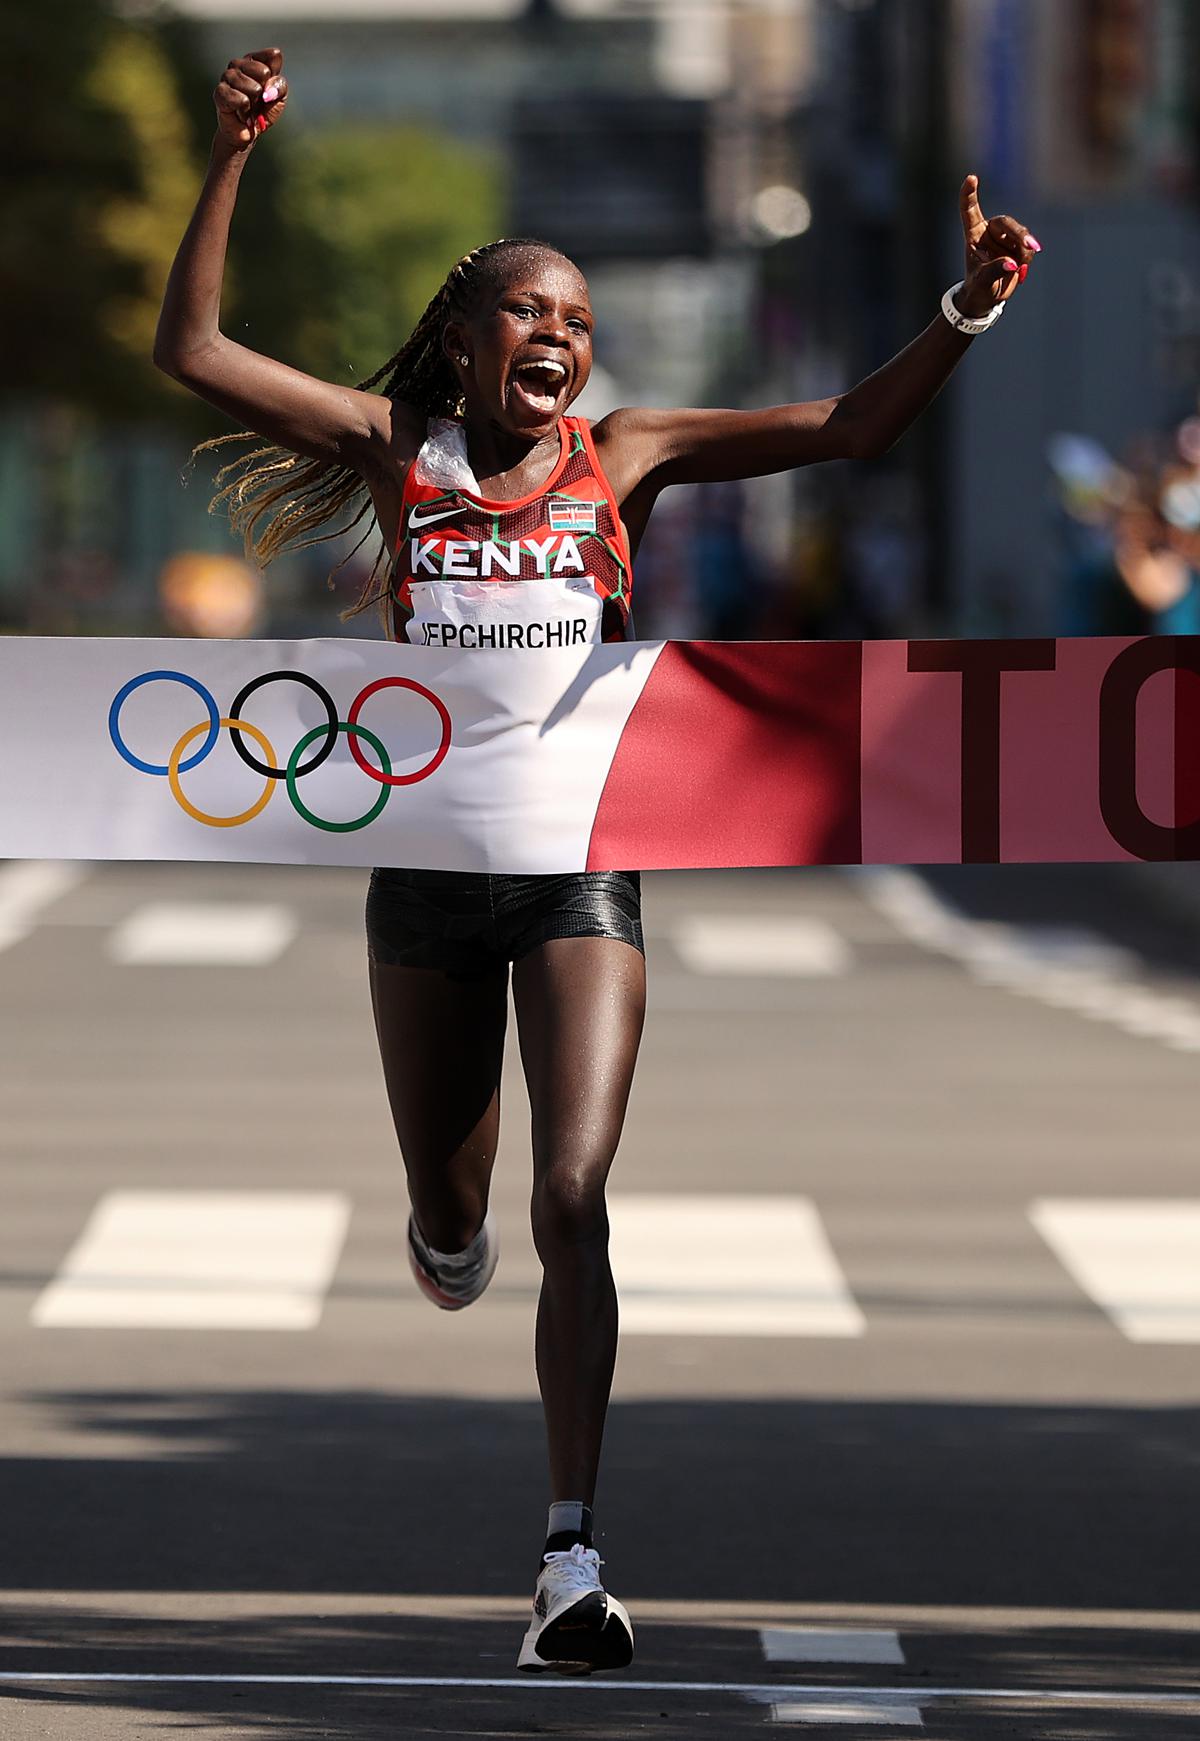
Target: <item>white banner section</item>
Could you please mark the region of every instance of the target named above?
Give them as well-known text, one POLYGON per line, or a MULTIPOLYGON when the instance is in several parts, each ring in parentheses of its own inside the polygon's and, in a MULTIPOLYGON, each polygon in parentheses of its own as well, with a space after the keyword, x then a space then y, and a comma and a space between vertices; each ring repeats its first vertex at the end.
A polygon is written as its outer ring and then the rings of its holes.
POLYGON ((0 642, 0 857, 234 861, 374 865, 535 874, 583 870, 602 791, 627 720, 663 648, 659 642, 543 650, 461 651, 335 638, 299 642, 10 638, 0 642))

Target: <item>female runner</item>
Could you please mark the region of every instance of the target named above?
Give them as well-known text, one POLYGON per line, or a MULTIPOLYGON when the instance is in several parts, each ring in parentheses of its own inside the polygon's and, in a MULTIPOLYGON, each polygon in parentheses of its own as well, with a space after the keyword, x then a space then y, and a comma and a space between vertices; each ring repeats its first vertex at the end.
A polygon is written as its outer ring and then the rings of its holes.
MULTIPOLYGON (((321 381, 254 352, 220 332, 219 308, 228 234, 240 178, 258 140, 288 103, 282 52, 276 47, 231 60, 214 92, 218 123, 207 176, 168 280, 155 347, 156 365, 272 445, 242 456, 220 497, 261 564, 355 505, 384 538, 365 596, 382 600, 397 639, 489 650, 625 638, 630 632, 631 559, 658 495, 668 484, 749 478, 827 460, 884 454, 933 399, 977 334, 995 322, 1040 246, 1012 217, 983 218, 974 175, 960 189, 967 270, 925 330, 887 365, 842 396, 755 411, 619 409, 593 426, 568 414, 590 371, 593 321, 585 278, 571 261, 544 242, 506 239, 477 248, 454 265, 409 339, 359 390, 321 381)), ((459 1310, 479 1297, 494 1273, 498 1247, 487 1200, 496 1147, 509 970, 532 1116, 532 1230, 544 1274, 537 1316, 536 1362, 547 1430, 552 1505, 520 1668, 585 1673, 630 1662, 633 1636, 625 1609, 601 1588, 591 1509, 617 1342, 617 1305, 609 1263, 605 1187, 623 1123, 643 1023, 645 982, 636 873, 505 876, 378 869, 366 903, 371 986, 383 1068, 410 1191, 409 1257, 420 1288, 440 1307, 459 1310), (447 1092, 446 1059, 454 1058, 454 1092, 447 1092)))

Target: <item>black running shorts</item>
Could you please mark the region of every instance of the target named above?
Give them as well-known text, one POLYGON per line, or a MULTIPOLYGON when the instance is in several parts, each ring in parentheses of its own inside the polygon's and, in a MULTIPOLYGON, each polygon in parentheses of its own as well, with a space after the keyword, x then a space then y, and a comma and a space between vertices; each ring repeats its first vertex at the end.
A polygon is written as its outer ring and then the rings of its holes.
POLYGON ((599 872, 523 876, 381 868, 372 872, 365 911, 370 961, 380 965, 404 965, 438 969, 457 979, 483 978, 553 938, 593 936, 616 938, 644 952, 641 918, 640 878, 636 872, 599 872))

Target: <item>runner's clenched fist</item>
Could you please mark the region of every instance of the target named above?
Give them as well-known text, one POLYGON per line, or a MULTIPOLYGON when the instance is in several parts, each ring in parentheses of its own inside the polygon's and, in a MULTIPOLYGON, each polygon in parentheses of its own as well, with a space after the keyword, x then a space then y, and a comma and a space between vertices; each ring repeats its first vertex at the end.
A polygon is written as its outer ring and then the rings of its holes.
POLYGON ((966 177, 960 190, 960 212, 964 234, 966 261, 963 286, 955 300, 961 313, 975 320, 984 316, 998 303, 1007 301, 1026 277, 1030 261, 1041 251, 1041 244, 1014 218, 1006 214, 986 219, 978 202, 979 178, 972 173, 966 177))
POLYGON ((236 151, 245 151, 263 131, 278 120, 287 103, 287 79, 282 75, 283 53, 280 48, 270 48, 230 60, 214 91, 214 103, 217 111, 219 136, 236 151))

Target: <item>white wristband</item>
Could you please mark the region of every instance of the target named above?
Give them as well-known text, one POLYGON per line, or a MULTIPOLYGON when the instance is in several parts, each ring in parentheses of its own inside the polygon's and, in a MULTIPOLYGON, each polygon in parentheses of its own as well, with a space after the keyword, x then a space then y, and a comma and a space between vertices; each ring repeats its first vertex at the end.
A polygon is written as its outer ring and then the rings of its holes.
POLYGON ((984 317, 972 318, 964 315, 955 305, 954 297, 963 287, 963 280, 945 291, 941 304, 941 311, 946 320, 957 330, 969 336, 977 336, 988 331, 1002 315, 1006 306, 1006 302, 998 302, 984 317))

